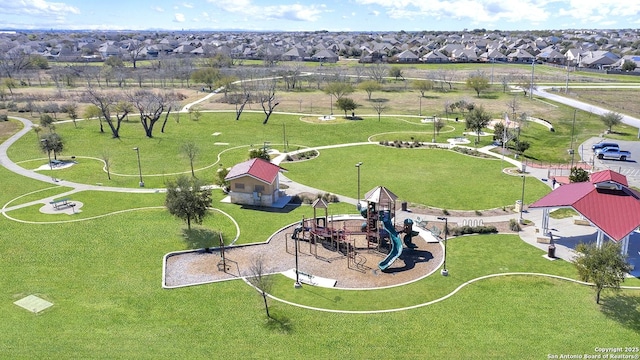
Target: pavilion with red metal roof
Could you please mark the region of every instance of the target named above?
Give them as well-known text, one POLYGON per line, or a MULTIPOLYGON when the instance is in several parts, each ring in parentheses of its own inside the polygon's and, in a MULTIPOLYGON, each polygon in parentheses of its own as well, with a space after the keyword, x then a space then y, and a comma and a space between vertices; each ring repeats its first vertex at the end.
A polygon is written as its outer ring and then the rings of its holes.
POLYGON ((552 209, 559 208, 572 208, 597 229, 597 246, 601 248, 605 236, 617 243, 621 243, 621 251, 624 256, 628 254, 630 236, 640 225, 640 193, 628 187, 628 183, 625 175, 609 170, 592 173, 588 182, 571 183, 558 187, 550 193, 532 204, 529 208, 541 208, 543 212, 542 222, 540 226, 541 233, 545 235, 549 234, 549 214, 552 209))

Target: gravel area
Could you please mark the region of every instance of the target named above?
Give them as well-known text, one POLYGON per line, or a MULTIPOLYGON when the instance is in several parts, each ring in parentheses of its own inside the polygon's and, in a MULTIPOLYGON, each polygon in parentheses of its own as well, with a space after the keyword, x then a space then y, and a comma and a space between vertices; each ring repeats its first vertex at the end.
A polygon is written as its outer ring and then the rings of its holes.
MULTIPOLYGON (((333 251, 330 243, 313 243, 303 240, 299 241, 299 270, 304 273, 323 278, 334 279, 338 288, 374 288, 398 285, 424 277, 436 269, 442 259, 442 249, 439 243, 428 243, 421 236, 413 237, 412 241, 417 247, 404 249, 402 255, 385 271, 379 270, 378 263, 385 257, 384 250, 368 249, 364 235, 349 235, 349 240, 356 245, 356 255, 351 260, 341 252, 333 251)), ((221 251, 217 248, 210 253, 199 251, 179 253, 167 258, 165 274, 165 286, 172 287, 227 280, 250 275, 251 263, 261 254, 268 272, 278 273, 295 268, 295 260, 294 241, 290 239, 295 227, 291 226, 273 235, 267 243, 225 248, 226 269, 222 263, 221 251)), ((341 228, 343 224, 334 224, 334 228, 341 228)))

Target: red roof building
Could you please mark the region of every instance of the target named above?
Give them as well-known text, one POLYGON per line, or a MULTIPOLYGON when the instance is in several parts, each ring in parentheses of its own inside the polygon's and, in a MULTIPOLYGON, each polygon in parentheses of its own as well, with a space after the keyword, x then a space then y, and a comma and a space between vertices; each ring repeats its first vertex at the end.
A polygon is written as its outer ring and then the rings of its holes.
POLYGON ((605 235, 613 241, 622 243, 622 252, 627 255, 630 234, 640 226, 640 193, 628 187, 627 178, 623 175, 610 170, 607 170, 591 174, 589 182, 572 183, 558 187, 550 193, 532 204, 529 208, 543 208, 543 217, 541 227, 542 234, 549 234, 549 213, 552 208, 571 207, 598 229, 598 246, 602 245, 605 235))
POLYGON ((281 167, 263 159, 256 158, 234 165, 224 179, 230 183, 230 202, 238 204, 275 207, 280 207, 286 205, 290 199, 282 194, 279 189, 279 174, 282 169, 281 167))

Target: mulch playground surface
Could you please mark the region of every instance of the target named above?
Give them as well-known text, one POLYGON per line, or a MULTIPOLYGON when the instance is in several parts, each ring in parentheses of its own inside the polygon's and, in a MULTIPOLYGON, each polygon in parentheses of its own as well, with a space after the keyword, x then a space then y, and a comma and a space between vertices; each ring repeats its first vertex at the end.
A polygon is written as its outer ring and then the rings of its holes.
MULTIPOLYGON (((300 273, 313 275, 312 281, 319 278, 336 280, 335 288, 375 288, 399 285, 422 278, 435 271, 442 261, 443 251, 439 243, 429 243, 420 236, 413 236, 412 241, 414 248, 404 247, 402 255, 384 271, 379 269, 378 263, 385 258, 388 249, 375 247, 369 248, 365 235, 350 234, 346 237, 355 248, 355 256, 347 256, 346 246, 342 246, 339 252, 335 250, 335 242, 325 241, 312 242, 303 240, 298 241, 298 266, 300 273)), ((252 275, 250 268, 260 255, 268 273, 277 273, 295 269, 295 243, 291 238, 296 225, 292 225, 273 235, 267 243, 228 247, 224 249, 225 261, 223 265, 220 248, 213 250, 209 253, 202 251, 193 251, 174 254, 166 259, 164 286, 175 287, 233 279, 252 275)), ((357 228, 363 220, 346 220, 346 224, 341 221, 331 224, 335 229, 348 228, 357 228)), ((405 234, 400 234, 401 239, 405 234)))

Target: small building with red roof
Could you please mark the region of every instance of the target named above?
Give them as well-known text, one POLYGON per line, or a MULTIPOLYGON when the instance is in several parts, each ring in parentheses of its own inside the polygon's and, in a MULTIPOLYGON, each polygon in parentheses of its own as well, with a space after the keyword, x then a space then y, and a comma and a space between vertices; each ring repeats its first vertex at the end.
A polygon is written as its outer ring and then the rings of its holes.
POLYGON ((236 165, 231 168, 225 179, 229 184, 230 191, 229 193, 231 203, 247 205, 274 207, 282 207, 287 204, 290 198, 284 195, 280 190, 279 174, 283 169, 279 166, 260 158, 254 158, 236 165))
POLYGON ((628 187, 628 183, 625 175, 609 170, 592 173, 589 181, 562 185, 529 206, 530 209, 539 208, 543 210, 543 216, 539 231, 545 236, 550 234, 549 221, 550 210, 558 208, 571 208, 578 212, 586 221, 597 229, 597 246, 602 246, 605 236, 616 243, 621 243, 621 252, 626 255, 628 254, 630 236, 640 225, 640 193, 628 187))

